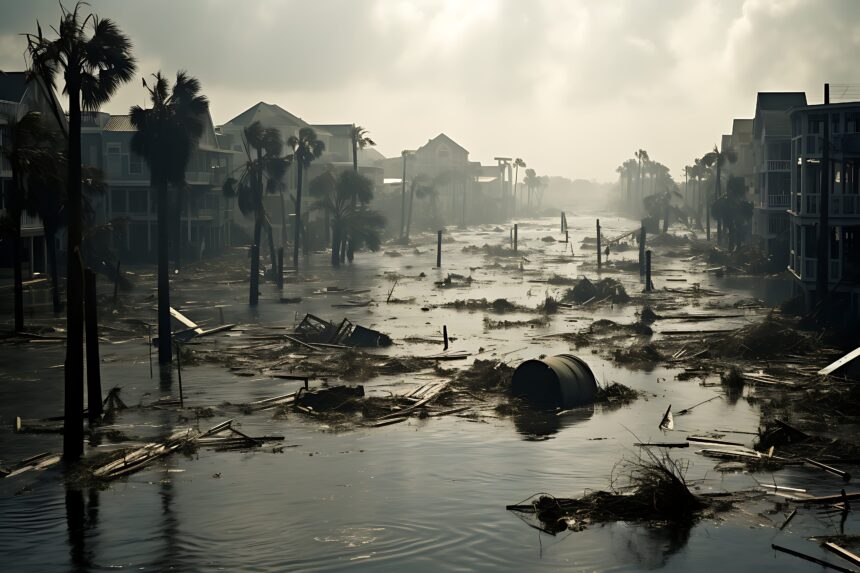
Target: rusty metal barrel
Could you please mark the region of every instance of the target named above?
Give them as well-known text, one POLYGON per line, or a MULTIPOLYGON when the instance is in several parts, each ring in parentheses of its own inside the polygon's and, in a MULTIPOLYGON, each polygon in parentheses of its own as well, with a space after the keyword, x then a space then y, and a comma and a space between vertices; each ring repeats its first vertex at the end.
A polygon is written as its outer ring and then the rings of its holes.
POLYGON ((525 399, 541 408, 569 408, 594 402, 597 392, 597 383, 593 372, 583 360, 571 354, 561 354, 552 357, 528 360, 520 364, 516 369, 512 378, 512 393, 525 399))

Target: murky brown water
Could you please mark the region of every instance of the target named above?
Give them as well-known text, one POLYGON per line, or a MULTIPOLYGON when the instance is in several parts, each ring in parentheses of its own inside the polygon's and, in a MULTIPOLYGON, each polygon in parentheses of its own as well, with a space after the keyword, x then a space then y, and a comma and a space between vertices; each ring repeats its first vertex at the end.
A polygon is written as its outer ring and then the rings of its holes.
MULTIPOLYGON (((266 412, 239 417, 245 433, 285 435, 284 451, 220 452, 202 449, 192 456, 175 455, 102 491, 64 488, 61 467, 0 481, 0 558, 8 570, 278 571, 359 569, 376 571, 567 570, 713 570, 720 566, 742 571, 808 570, 807 564, 771 551, 774 541, 818 555, 821 551, 803 537, 839 531, 839 520, 801 512, 784 532, 761 525, 755 514, 774 507, 770 500, 718 521, 703 521, 691 529, 615 524, 552 537, 530 528, 503 507, 541 491, 572 497, 590 488, 605 488, 618 459, 636 454, 633 442, 664 439, 657 425, 667 405, 690 406, 719 393, 720 389, 673 379, 675 371, 659 368, 651 372, 624 370, 585 349, 579 351, 601 381, 617 381, 647 392, 649 396, 619 409, 584 408, 549 425, 529 419, 448 417, 339 432, 295 415, 276 421, 266 412)), ((172 299, 197 321, 217 322, 216 303, 225 303, 227 321, 292 324, 297 311, 350 320, 388 332, 397 341, 407 336, 438 337, 443 323, 456 340, 452 347, 515 363, 527 357, 571 351, 567 342, 535 336, 584 328, 594 317, 630 321, 637 307, 560 312, 547 328, 484 330, 484 313, 420 307, 461 298, 501 297, 533 307, 558 288, 531 282, 554 273, 576 276, 579 264, 594 257, 579 246, 583 236, 593 236, 594 219, 568 217, 575 256, 571 258, 566 244, 541 242, 546 235, 558 236, 557 220, 521 221, 519 245, 525 252, 524 270, 489 268, 487 258, 461 253, 463 245, 507 242, 507 231, 449 231, 456 242, 446 243, 442 270, 435 270, 435 236, 418 238, 417 249, 392 247, 403 256, 360 254, 355 265, 335 272, 327 268, 325 256, 316 256, 302 275, 320 280, 287 285, 285 295, 305 298, 300 305, 281 305, 268 284, 256 312, 246 309, 247 284, 215 285, 205 293, 178 282, 172 299), (349 309, 331 308, 349 295, 312 293, 324 285, 369 288, 372 299, 383 302, 391 285, 386 270, 413 277, 400 279, 394 297, 416 297, 416 303, 349 309), (450 272, 474 276, 469 288, 435 289, 432 283, 450 272)), ((61 446, 56 435, 16 435, 10 431, 15 415, 31 418, 60 414, 63 349, 51 343, 0 347, 0 459, 6 463, 61 446)), ((238 377, 212 366, 185 367, 183 377, 187 406, 241 403, 290 391, 298 384, 279 380, 238 377)), ((176 392, 175 386, 150 375, 145 342, 102 345, 104 387, 122 386, 122 397, 130 406, 176 392)), ((700 281, 705 288, 726 289, 721 304, 753 296, 776 303, 790 291, 784 282, 747 277, 721 279, 702 273, 702 263, 657 258, 654 283, 680 289, 700 281)), ((720 474, 691 448, 672 455, 690 460, 689 476, 704 492, 755 486, 755 479, 830 493, 834 480, 819 472, 798 468, 771 474, 720 474)), ((755 431, 759 412, 744 399, 732 403, 720 398, 677 418, 673 439, 721 428, 755 431)), ((116 419, 116 428, 140 439, 164 435, 180 424, 174 411, 128 410, 116 419)), ((369 393, 396 391, 421 381, 422 374, 365 381, 369 393)), ((385 351, 398 356, 438 352, 442 346, 429 343, 396 345, 385 351)), ((605 235, 614 236, 637 225, 622 219, 602 219, 605 235)), ((753 315, 707 323, 709 328, 737 326, 753 315)), ((632 290, 640 288, 637 277, 615 275, 632 290)), ((705 328, 680 322, 659 325, 665 329, 705 328)), ((612 257, 636 258, 635 249, 612 257)), ((858 530, 853 515, 843 527, 858 530)), ((204 428, 221 419, 200 421, 204 428)))

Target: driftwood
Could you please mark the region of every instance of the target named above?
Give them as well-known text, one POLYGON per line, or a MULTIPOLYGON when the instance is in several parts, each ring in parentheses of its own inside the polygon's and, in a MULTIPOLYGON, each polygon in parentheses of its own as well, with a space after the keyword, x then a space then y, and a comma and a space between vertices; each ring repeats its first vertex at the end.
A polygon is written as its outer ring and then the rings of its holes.
POLYGON ((852 564, 860 566, 860 557, 840 546, 831 542, 827 542, 823 544, 824 548, 838 556, 852 563, 852 564))
POLYGON ((774 544, 771 545, 773 549, 817 564, 829 568, 846 573, 855 573, 852 569, 845 568, 802 553, 797 551, 774 544))
POLYGON ((58 454, 52 454, 49 452, 44 452, 22 460, 8 471, 4 471, 0 472, 4 474, 3 478, 8 478, 16 476, 31 470, 42 470, 61 461, 62 456, 58 454))

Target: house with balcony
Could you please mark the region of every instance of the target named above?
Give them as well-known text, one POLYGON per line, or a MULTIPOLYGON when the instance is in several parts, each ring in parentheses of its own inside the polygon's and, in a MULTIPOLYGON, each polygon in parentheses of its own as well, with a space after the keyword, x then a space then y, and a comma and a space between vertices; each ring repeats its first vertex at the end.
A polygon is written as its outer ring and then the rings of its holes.
MULTIPOLYGON (((23 72, 0 72, 0 146, 10 145, 12 126, 30 112, 39 112, 43 120, 50 128, 62 133, 68 133, 68 125, 65 116, 56 114, 62 108, 53 90, 47 87, 40 79, 31 76, 23 72)), ((24 272, 31 276, 36 272, 47 270, 47 249, 42 222, 38 218, 24 213, 21 218, 21 226, 24 272)), ((5 216, 8 203, 8 197, 14 190, 11 167, 5 159, 0 156, 0 217, 5 216)), ((0 245, 0 266, 12 266, 12 254, 8 244, 3 241, 0 245)))
POLYGON ((822 157, 825 121, 830 123, 829 150, 830 159, 829 192, 829 229, 828 291, 835 300, 844 302, 846 311, 860 318, 860 102, 849 103, 806 105, 792 110, 790 114, 791 123, 790 160, 791 200, 789 206, 790 251, 789 268, 808 305, 813 304, 818 266, 817 246, 823 177, 822 157))
MULTIPOLYGON (((113 221, 117 223, 112 246, 122 260, 154 260, 157 250, 157 191, 150 186, 150 173, 145 160, 131 150, 131 139, 136 130, 127 115, 112 115, 100 112, 84 113, 82 120, 82 164, 101 169, 108 190, 106 196, 99 198, 94 204, 97 220, 102 223, 113 221)), ((231 169, 233 152, 220 147, 211 119, 207 114, 204 123, 204 132, 190 159, 186 172, 186 189, 179 191, 170 187, 171 212, 177 215, 171 226, 171 245, 181 245, 184 257, 198 258, 210 252, 216 252, 231 243, 231 203, 223 197, 222 186, 231 169)))
POLYGON ((752 155, 754 182, 754 195, 753 236, 773 261, 780 266, 789 262, 789 212, 791 189, 791 147, 792 129, 789 115, 791 110, 806 105, 806 95, 802 92, 761 92, 757 94, 755 115, 752 122, 752 155))

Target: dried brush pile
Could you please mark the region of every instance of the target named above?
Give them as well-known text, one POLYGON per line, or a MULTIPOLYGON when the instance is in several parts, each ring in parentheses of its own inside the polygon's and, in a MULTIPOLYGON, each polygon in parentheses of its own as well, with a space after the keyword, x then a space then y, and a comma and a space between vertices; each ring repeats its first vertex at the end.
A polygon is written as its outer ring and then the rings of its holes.
POLYGON ((808 354, 820 349, 821 344, 818 336, 798 330, 796 322, 771 314, 766 317, 763 321, 746 326, 727 334, 723 334, 711 337, 709 346, 710 354, 726 358, 772 358, 783 357, 790 354, 808 354))

